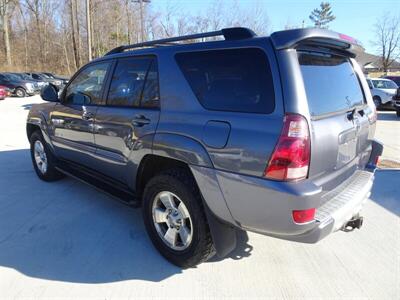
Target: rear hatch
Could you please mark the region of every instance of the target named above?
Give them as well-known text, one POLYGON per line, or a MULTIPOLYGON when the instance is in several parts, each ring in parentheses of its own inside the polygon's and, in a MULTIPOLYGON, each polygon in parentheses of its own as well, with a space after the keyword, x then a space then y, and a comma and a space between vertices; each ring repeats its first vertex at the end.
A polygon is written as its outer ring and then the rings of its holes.
POLYGON ((273 33, 271 38, 278 56, 282 62, 289 61, 286 65, 282 63, 285 73, 293 74, 281 80, 288 82, 286 89, 293 92, 285 92, 285 105, 286 113, 296 113, 306 116, 309 122, 311 143, 311 156, 308 174, 308 178, 326 191, 332 190, 354 174, 356 170, 365 168, 370 156, 375 125, 376 115, 366 81, 359 67, 354 59, 355 55, 356 41, 348 36, 327 30, 315 29, 300 29, 273 33))
POLYGON ((366 101, 365 93, 362 88, 360 74, 355 73, 354 66, 355 62, 345 55, 332 52, 323 52, 310 48, 297 50, 298 59, 303 80, 310 114, 311 144, 312 149, 309 173, 309 177, 318 181, 320 185, 326 185, 333 187, 353 174, 358 168, 364 168, 367 163, 371 149, 370 132, 370 122, 368 117, 371 113, 366 101))

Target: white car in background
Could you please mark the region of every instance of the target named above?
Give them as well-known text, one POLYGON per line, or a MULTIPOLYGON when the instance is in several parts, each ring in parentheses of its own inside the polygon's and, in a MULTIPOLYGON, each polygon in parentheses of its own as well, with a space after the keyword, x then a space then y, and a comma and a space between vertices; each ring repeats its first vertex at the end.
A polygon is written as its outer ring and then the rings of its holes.
POLYGON ((393 97, 396 95, 398 87, 396 83, 393 81, 388 79, 380 78, 367 78, 367 81, 372 94, 373 100, 377 108, 381 107, 382 106, 391 106, 392 104, 393 97))

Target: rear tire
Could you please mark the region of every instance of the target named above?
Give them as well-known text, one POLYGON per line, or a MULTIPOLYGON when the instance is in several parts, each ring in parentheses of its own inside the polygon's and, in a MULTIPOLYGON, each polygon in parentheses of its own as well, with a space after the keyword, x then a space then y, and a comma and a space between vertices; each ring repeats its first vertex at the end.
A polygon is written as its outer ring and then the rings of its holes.
POLYGON ((27 94, 26 93, 25 89, 21 88, 16 88, 15 93, 16 96, 20 98, 26 97, 27 94))
POLYGON ((36 173, 40 179, 49 182, 59 180, 65 176, 55 168, 55 163, 56 159, 49 149, 40 131, 38 130, 33 132, 30 138, 30 142, 31 146, 30 149, 32 162, 36 173))
POLYGON ((214 247, 201 199, 200 193, 194 180, 191 175, 187 171, 180 169, 174 169, 159 174, 152 178, 146 185, 143 197, 143 216, 146 229, 152 242, 157 249, 167 260, 176 265, 183 268, 193 267, 200 263, 205 261, 212 257, 215 253, 214 247))

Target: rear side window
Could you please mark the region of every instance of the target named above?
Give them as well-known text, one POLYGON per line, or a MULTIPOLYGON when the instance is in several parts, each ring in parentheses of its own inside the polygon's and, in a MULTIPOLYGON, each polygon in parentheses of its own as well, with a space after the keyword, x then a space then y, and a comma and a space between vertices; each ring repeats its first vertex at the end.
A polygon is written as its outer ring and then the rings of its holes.
POLYGON ((107 105, 120 106, 132 106, 137 107, 139 106, 142 93, 146 78, 146 75, 151 63, 151 58, 123 58, 118 61, 116 68, 114 72, 109 90, 107 101, 107 105))
POLYGON ((205 108, 210 110, 252 113, 270 113, 274 110, 275 104, 272 76, 269 63, 265 54, 261 49, 253 48, 248 48, 244 49, 235 49, 180 53, 176 55, 176 60, 186 79, 200 102, 205 108))
POLYGON ((349 109, 353 107, 364 103, 364 95, 358 78, 348 58, 335 55, 312 52, 298 52, 298 58, 300 65, 308 101, 310 112, 313 116, 349 109))

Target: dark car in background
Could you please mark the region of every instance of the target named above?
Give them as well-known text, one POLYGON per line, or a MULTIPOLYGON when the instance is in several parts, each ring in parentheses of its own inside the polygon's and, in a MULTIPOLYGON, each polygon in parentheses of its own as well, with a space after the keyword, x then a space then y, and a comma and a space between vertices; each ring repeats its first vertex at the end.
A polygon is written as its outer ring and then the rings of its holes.
POLYGON ((400 76, 392 75, 388 76, 386 76, 383 78, 388 79, 389 79, 395 82, 399 88, 398 87, 396 95, 393 96, 393 100, 392 101, 393 107, 396 111, 397 117, 400 117, 400 76))
POLYGON ((38 79, 34 79, 24 73, 10 73, 8 74, 12 74, 22 79, 23 80, 29 81, 34 83, 35 85, 35 89, 36 91, 40 91, 41 89, 47 85, 48 85, 48 82, 38 79), (36 86, 37 84, 37 88, 36 86))
POLYGON ((388 79, 389 79, 393 81, 397 84, 398 87, 400 87, 400 76, 396 76, 392 75, 393 76, 386 76, 383 78, 388 79))
POLYGON ((26 72, 25 74, 29 76, 30 78, 38 80, 41 80, 45 82, 50 83, 57 87, 59 89, 61 89, 63 87, 63 83, 62 80, 58 79, 48 78, 50 77, 44 76, 44 75, 40 73, 36 73, 26 72))
POLYGON ((0 73, 0 85, 4 86, 12 90, 12 94, 18 97, 26 97, 27 95, 31 96, 35 94, 38 90, 38 85, 30 81, 22 79, 19 77, 11 73, 0 73))
POLYGON ((57 80, 61 80, 64 85, 65 85, 69 82, 69 78, 61 76, 55 75, 51 73, 47 72, 42 72, 44 73, 40 73, 48 78, 57 80))

